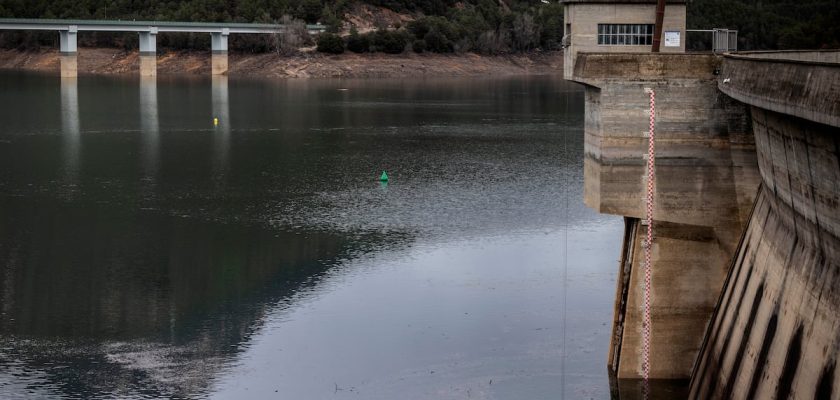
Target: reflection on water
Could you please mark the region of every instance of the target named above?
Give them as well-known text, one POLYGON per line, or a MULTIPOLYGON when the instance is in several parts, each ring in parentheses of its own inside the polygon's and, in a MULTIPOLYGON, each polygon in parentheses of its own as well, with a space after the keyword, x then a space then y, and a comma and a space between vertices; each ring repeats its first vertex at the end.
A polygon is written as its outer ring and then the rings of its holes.
POLYGON ((179 78, 137 79, 83 77, 71 82, 41 76, 0 74, 0 121, 19 116, 0 135, 0 396, 138 397, 431 398, 605 398, 609 393, 605 367, 621 221, 591 213, 582 204, 582 92, 558 78, 516 78, 452 81, 265 81, 179 78), (383 169, 389 171, 390 183, 377 181, 383 169), (56 111, 32 115, 35 107, 56 111))
POLYGON ((143 172, 145 179, 151 183, 155 183, 156 169, 159 163, 159 155, 160 151, 159 146, 160 139, 158 109, 157 83, 156 77, 142 76, 140 79, 140 116, 142 136, 143 172))
POLYGON ((66 179, 71 183, 75 183, 78 174, 80 151, 80 130, 78 96, 78 83, 76 77, 62 77, 60 85, 61 101, 61 127, 64 139, 63 151, 64 169, 66 175, 66 179))
POLYGON ((253 333, 269 308, 284 309, 289 300, 305 295, 334 260, 342 258, 350 249, 346 238, 319 232, 282 232, 163 217, 154 213, 107 207, 75 207, 48 200, 3 199, 0 223, 0 255, 7 265, 0 273, 3 284, 3 309, 0 331, 5 339, 0 358, 4 365, 13 361, 24 366, 9 365, 4 374, 22 374, 33 368, 45 373, 48 380, 56 379, 74 383, 68 394, 85 396, 106 394, 129 395, 139 386, 150 395, 188 395, 206 392, 210 379, 253 333))
POLYGON ((228 77, 224 75, 214 75, 211 82, 212 94, 212 115, 218 122, 214 132, 214 167, 217 176, 224 177, 226 168, 228 161, 228 155, 230 143, 231 128, 229 110, 228 81, 228 77))

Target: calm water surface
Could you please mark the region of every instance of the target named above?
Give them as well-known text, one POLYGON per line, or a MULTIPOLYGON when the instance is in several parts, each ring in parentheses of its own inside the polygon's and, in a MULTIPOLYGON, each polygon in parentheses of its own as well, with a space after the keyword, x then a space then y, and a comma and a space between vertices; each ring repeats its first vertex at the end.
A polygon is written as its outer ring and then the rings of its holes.
POLYGON ((557 77, 439 80, 300 80, 274 81, 198 78, 83 77, 75 79, 5 72, 0 79, 0 397, 89 398, 469 399, 534 399, 609 398, 606 359, 622 224, 620 218, 597 215, 582 205, 583 92, 557 77), (388 184, 376 181, 383 169, 392 177, 388 184))

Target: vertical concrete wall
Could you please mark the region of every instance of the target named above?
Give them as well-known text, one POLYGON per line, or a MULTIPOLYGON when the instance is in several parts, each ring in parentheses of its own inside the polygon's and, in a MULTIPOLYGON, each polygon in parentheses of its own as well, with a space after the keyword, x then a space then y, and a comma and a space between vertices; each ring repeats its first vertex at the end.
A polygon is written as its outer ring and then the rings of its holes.
MULTIPOLYGON (((566 33, 569 46, 565 49, 564 72, 564 77, 571 80, 578 52, 634 52, 643 53, 651 51, 651 45, 599 45, 597 41, 597 24, 655 24, 655 2, 636 2, 641 4, 632 4, 628 2, 587 2, 567 1, 565 6, 564 19, 567 29, 566 33)), ((681 43, 679 47, 661 47, 661 52, 676 52, 680 53, 685 51, 686 7, 684 3, 678 4, 667 4, 663 24, 663 31, 680 31, 681 43)))
POLYGON ((753 107, 753 122, 763 186, 736 258, 692 381, 690 398, 779 399, 840 399, 840 375, 837 370, 840 342, 840 229, 840 128, 753 107))
MULTIPOLYGON (((646 186, 645 174, 649 105, 644 89, 648 86, 656 91, 657 146, 655 236, 653 248, 651 378, 688 382, 741 233, 747 221, 759 181, 759 176, 747 109, 742 105, 717 92, 716 74, 720 60, 712 55, 660 54, 580 54, 578 58, 574 78, 586 86, 585 137, 585 203, 598 211, 639 219, 644 218, 646 186)), ((617 300, 610 367, 618 381, 617 387, 623 399, 639 387, 634 382, 642 377, 643 252, 641 247, 643 230, 635 230, 627 234, 626 253, 620 269, 617 292, 623 297, 617 300)))

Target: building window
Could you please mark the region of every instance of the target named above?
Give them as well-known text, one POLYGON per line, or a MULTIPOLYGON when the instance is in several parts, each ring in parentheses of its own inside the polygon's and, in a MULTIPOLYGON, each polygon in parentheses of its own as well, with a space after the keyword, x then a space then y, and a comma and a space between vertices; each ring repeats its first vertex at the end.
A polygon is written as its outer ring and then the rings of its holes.
POLYGON ((654 28, 654 24, 598 24, 598 45, 652 45, 652 41, 654 28))

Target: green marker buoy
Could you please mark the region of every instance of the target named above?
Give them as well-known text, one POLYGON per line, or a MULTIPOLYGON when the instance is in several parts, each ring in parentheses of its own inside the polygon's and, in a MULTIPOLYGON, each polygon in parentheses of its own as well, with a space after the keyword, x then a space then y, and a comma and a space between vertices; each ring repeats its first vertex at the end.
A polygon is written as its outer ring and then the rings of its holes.
POLYGON ((383 171, 379 179, 381 182, 385 182, 389 181, 389 179, 388 175, 386 171, 383 171))

